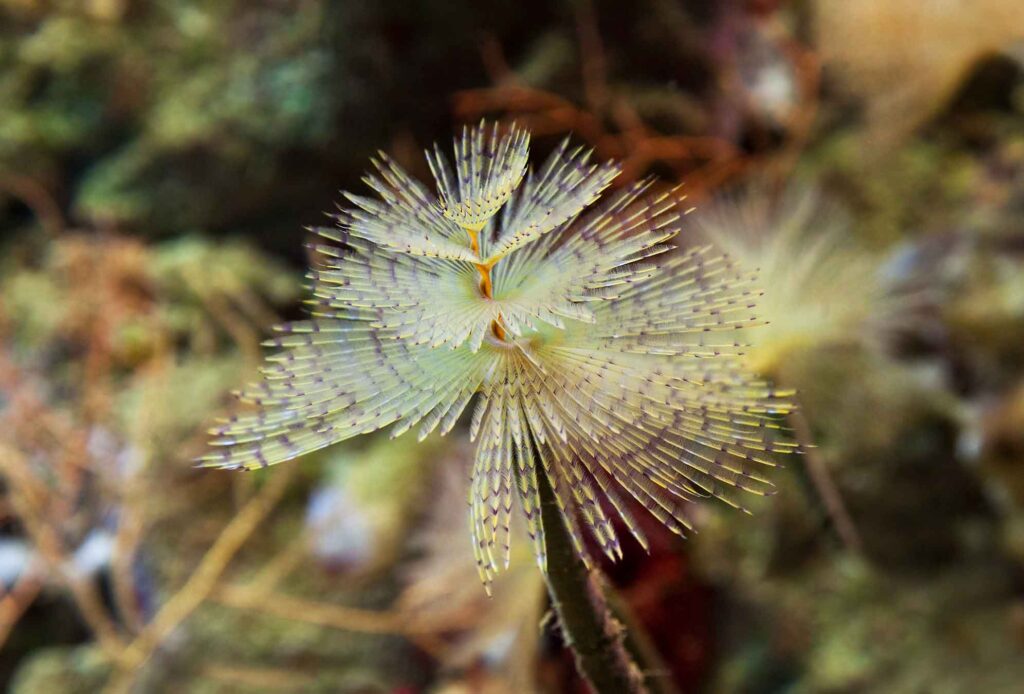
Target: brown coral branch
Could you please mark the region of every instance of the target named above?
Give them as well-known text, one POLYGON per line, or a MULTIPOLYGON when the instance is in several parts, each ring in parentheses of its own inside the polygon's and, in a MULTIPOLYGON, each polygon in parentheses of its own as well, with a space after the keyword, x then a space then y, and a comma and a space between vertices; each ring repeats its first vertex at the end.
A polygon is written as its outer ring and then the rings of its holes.
POLYGON ((650 132, 632 105, 625 98, 608 98, 609 115, 621 132, 608 132, 598 114, 578 107, 561 96, 512 82, 506 82, 489 88, 462 91, 455 95, 454 111, 459 118, 472 120, 488 112, 503 111, 537 135, 572 133, 589 143, 601 158, 621 160, 622 174, 615 180, 615 185, 625 185, 643 177, 654 164, 662 163, 671 168, 696 196, 731 179, 751 166, 754 161, 745 155, 732 143, 722 138, 699 135, 663 135, 650 132))

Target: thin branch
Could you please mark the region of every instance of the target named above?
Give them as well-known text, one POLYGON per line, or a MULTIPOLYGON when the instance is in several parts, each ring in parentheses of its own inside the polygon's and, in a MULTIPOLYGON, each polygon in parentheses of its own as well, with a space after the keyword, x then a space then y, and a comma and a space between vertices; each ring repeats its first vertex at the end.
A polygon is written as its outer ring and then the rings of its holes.
POLYGON ((2 648, 13 629, 40 592, 44 583, 44 575, 38 566, 28 566, 9 591, 0 598, 0 650, 2 648))
POLYGON ((68 560, 69 556, 60 533, 42 514, 50 497, 46 490, 32 474, 24 456, 14 448, 0 444, 0 467, 11 490, 11 499, 29 538, 45 564, 49 574, 62 582, 69 591, 80 614, 96 636, 102 650, 112 661, 119 661, 123 654, 124 642, 118 628, 105 606, 95 581, 75 570, 68 560))
POLYGON ((429 629, 418 629, 414 623, 410 623, 409 616, 400 612, 370 610, 302 599, 275 592, 269 592, 244 586, 225 586, 212 596, 215 601, 234 608, 253 610, 284 619, 303 622, 336 629, 371 634, 407 634, 432 631, 429 629))
POLYGON ((125 649, 121 674, 107 689, 114 692, 127 691, 134 680, 134 675, 170 633, 196 609, 212 592, 233 558, 282 497, 295 473, 296 466, 285 466, 273 474, 256 494, 233 518, 204 556, 188 580, 163 606, 153 619, 132 643, 125 649))
POLYGON ((813 439, 809 423, 801 410, 797 409, 789 415, 794 434, 804 450, 803 460, 810 479, 816 491, 821 499, 838 535, 848 550, 857 554, 863 554, 863 543, 860 534, 826 465, 816 449, 811 443, 813 439))
POLYGON ((139 473, 135 472, 126 484, 129 491, 124 494, 124 500, 115 535, 111 572, 113 597, 119 614, 127 626, 132 630, 137 632, 143 628, 143 619, 137 599, 134 573, 136 553, 143 536, 144 524, 138 500, 142 498, 139 473))
POLYGON ((59 204, 44 186, 30 177, 9 172, 0 172, 0 193, 6 193, 18 199, 30 209, 48 235, 54 237, 60 235, 67 226, 59 204))
POLYGON ((243 666, 236 663, 209 663, 202 666, 200 672, 201 677, 213 680, 228 687, 235 691, 265 691, 269 690, 280 691, 307 691, 315 685, 317 678, 315 673, 281 668, 243 666))

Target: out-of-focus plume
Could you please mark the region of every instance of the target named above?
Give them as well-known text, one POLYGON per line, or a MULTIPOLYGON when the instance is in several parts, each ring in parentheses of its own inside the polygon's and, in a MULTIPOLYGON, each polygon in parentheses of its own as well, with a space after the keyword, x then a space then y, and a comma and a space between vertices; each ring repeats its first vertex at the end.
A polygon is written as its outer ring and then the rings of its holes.
POLYGON ((787 356, 800 349, 838 343, 860 343, 877 345, 879 336, 899 304, 881 278, 876 259, 846 238, 850 222, 844 210, 814 187, 792 185, 778 194, 762 183, 724 194, 692 216, 704 238, 750 269, 756 269, 764 295, 758 301, 758 315, 768 323, 752 329, 745 359, 752 368, 763 373, 774 373, 787 356))
POLYGON ((874 144, 880 146, 893 144, 919 126, 948 100, 979 60, 1011 48, 1015 41, 1024 39, 1024 4, 1017 0, 912 0, 901 2, 886 0, 818 0, 817 5, 817 29, 819 49, 825 64, 846 88, 866 102, 868 134, 874 144))

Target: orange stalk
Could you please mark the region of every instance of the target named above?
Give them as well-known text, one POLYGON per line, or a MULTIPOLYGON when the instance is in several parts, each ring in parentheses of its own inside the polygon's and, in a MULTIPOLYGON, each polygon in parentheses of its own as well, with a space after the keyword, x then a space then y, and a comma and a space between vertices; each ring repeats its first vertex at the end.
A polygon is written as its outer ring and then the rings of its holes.
POLYGON ((493 298, 493 286, 490 273, 491 269, 491 266, 483 264, 477 264, 476 266, 480 276, 480 284, 479 284, 482 294, 487 298, 493 298))
MULTIPOLYGON (((479 288, 483 296, 489 299, 493 298, 493 286, 491 275, 493 263, 479 263, 475 264, 480 276, 479 288)), ((497 338, 504 341, 506 337, 506 333, 501 323, 500 314, 497 319, 492 322, 492 331, 497 338)), ((478 255, 480 251, 478 232, 466 227, 466 231, 469 236, 473 252, 478 255)))
POLYGON ((480 251, 478 233, 477 231, 469 228, 465 228, 470 238, 471 243, 471 247, 474 253, 478 255, 480 251))

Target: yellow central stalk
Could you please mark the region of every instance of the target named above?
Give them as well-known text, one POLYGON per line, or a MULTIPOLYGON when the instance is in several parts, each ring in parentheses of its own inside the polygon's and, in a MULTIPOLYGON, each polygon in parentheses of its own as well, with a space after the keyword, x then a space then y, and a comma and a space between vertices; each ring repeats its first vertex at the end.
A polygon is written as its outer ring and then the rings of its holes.
MULTIPOLYGON (((475 265, 480 275, 479 287, 482 294, 485 298, 493 299, 493 286, 491 276, 491 270, 493 266, 493 262, 489 263, 476 263, 475 265)), ((493 334, 500 340, 505 340, 506 336, 506 332, 501 322, 500 313, 497 318, 493 321, 491 326, 493 334)), ((478 256, 480 251, 478 231, 467 227, 465 229, 469 236, 473 252, 478 256)))

